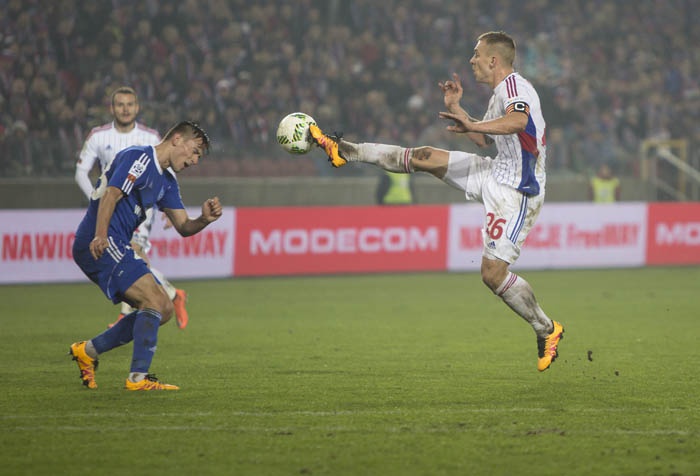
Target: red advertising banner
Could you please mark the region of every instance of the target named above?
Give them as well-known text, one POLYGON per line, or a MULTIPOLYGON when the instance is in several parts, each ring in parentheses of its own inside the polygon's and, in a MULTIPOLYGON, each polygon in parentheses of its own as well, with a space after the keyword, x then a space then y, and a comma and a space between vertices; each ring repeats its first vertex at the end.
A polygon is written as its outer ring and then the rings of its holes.
POLYGON ((648 228, 646 264, 700 264, 700 203, 653 203, 648 205, 648 228))
POLYGON ((375 272, 429 270, 444 270, 446 265, 446 236, 448 213, 448 206, 408 206, 385 207, 370 206, 366 207, 254 208, 237 208, 234 275, 240 276, 358 272, 375 272))

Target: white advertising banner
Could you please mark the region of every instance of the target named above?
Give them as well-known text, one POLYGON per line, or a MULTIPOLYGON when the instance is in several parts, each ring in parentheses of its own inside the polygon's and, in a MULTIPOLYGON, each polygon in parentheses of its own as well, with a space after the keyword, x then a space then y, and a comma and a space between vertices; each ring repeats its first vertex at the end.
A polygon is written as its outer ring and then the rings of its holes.
MULTIPOLYGON (((181 237, 174 228, 163 229, 164 223, 160 212, 151 232, 151 241, 152 247, 149 253, 151 264, 165 275, 168 279, 207 278, 229 277, 233 275, 235 218, 236 210, 232 207, 224 207, 223 214, 221 218, 208 226, 198 234, 185 238, 181 237)), ((188 207, 187 211, 190 217, 198 217, 201 213, 201 207, 188 207)))
MULTIPOLYGON (((409 253, 412 270, 479 271, 483 245, 482 232, 484 213, 480 203, 468 204, 406 208, 407 216, 373 209, 344 207, 342 215, 331 209, 240 209, 226 207, 222 218, 195 236, 183 238, 173 229, 164 229, 164 222, 160 214, 152 230, 150 257, 151 263, 171 279, 230 277, 234 275, 289 274, 316 272, 367 272, 408 269, 390 263, 396 253, 386 253, 380 257, 374 253, 366 253, 371 259, 364 261, 354 254, 349 265, 328 264, 326 250, 317 256, 297 256, 297 249, 284 256, 273 254, 277 228, 288 230, 289 245, 298 245, 300 223, 311 220, 307 225, 325 232, 312 235, 325 239, 330 236, 327 231, 349 226, 345 223, 337 223, 341 217, 345 221, 355 213, 360 224, 371 216, 384 226, 391 220, 391 234, 408 226, 427 226, 445 239, 421 261, 421 254, 409 253), (270 248, 270 256, 255 254, 247 239, 263 236, 261 243, 270 248)), ((536 269, 616 267, 631 267, 647 265, 648 203, 625 202, 606 205, 587 203, 545 203, 535 227, 531 230, 514 269, 536 269)), ((65 210, 0 210, 0 283, 77 282, 86 280, 71 258, 74 232, 84 213, 81 209, 65 210)), ((670 263, 667 248, 651 254, 653 264, 670 263)), ((189 216, 199 216, 200 208, 188 208, 189 216)), ((685 206, 677 213, 696 215, 685 206)), ((377 243, 375 234, 368 235, 373 247, 377 243)), ((667 217, 669 213, 657 206, 660 215, 667 217)), ((326 246, 331 242, 321 241, 315 244, 326 246)), ((660 229, 672 229, 663 222, 660 229)), ((686 230, 674 224, 672 230, 686 230)), ((406 258, 401 256, 398 262, 405 264, 406 258)), ((687 252, 680 257, 687 262, 687 252)))
POLYGON ((484 210, 482 204, 471 203, 450 206, 448 222, 448 240, 447 271, 476 271, 480 269, 481 264, 483 244, 482 231, 484 224, 484 210))
POLYGON ((84 214, 84 210, 72 209, 68 210, 0 210, 0 283, 58 282, 65 281, 88 281, 72 259, 72 246, 74 239, 74 233, 84 214))
MULTIPOLYGON (((588 203, 545 203, 535 226, 529 235, 514 268, 529 269, 620 267, 645 265, 647 213, 647 203, 629 202, 603 205, 588 203)), ((448 271, 479 270, 483 244, 481 230, 483 223, 483 209, 480 204, 451 205, 448 256, 448 271)))
MULTIPOLYGON (((88 281, 72 259, 72 247, 75 230, 84 214, 83 209, 51 210, 0 210, 0 284, 51 282, 71 282, 88 281)), ((173 229, 163 230, 164 223, 160 215, 153 227, 151 235, 153 246, 149 254, 152 263, 169 278, 231 277, 233 270, 235 208, 229 207, 224 209, 224 216, 193 237, 183 238, 173 229)), ((187 211, 193 217, 199 216, 201 208, 192 208, 187 211)))

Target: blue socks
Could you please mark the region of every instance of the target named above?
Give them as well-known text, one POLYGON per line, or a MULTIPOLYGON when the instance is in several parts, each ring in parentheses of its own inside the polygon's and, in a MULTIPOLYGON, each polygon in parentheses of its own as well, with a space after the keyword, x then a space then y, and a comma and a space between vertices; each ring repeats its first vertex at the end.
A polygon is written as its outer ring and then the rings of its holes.
POLYGON ((133 350, 131 372, 147 373, 156 350, 158 331, 162 316, 158 311, 151 309, 145 309, 141 311, 135 311, 123 317, 113 326, 91 340, 93 346, 98 355, 133 341, 133 350))
POLYGON ((149 369, 156 350, 158 331, 162 315, 158 311, 151 309, 145 309, 136 313, 133 325, 133 351, 131 368, 131 372, 147 373, 149 369))
POLYGON ((137 315, 138 311, 133 311, 115 323, 114 326, 108 329, 103 333, 92 339, 92 344, 99 355, 114 348, 131 342, 133 338, 133 332, 134 322, 137 315))

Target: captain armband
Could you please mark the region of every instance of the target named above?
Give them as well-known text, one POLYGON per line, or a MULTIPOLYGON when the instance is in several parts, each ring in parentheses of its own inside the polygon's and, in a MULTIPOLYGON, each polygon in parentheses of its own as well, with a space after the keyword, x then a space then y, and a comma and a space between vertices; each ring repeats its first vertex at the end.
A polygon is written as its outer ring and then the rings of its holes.
POLYGON ((513 112, 520 112, 529 115, 530 111, 529 110, 529 105, 526 103, 522 101, 516 101, 518 102, 511 103, 506 109, 506 114, 513 112))

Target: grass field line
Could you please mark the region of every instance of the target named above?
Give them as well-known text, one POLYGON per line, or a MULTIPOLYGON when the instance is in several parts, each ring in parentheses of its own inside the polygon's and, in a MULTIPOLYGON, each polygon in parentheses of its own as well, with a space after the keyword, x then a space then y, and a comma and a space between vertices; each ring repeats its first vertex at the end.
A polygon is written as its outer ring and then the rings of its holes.
MULTIPOLYGON (((13 427, 12 431, 41 432, 63 432, 128 433, 148 431, 207 432, 226 432, 246 434, 270 434, 278 436, 290 436, 298 432, 311 432, 325 434, 367 432, 367 428, 361 425, 357 426, 295 425, 279 427, 261 426, 230 426, 226 425, 208 426, 178 425, 166 426, 141 425, 137 427, 131 426, 96 426, 91 423, 84 426, 66 425, 54 426, 42 425, 13 427)), ((698 435, 697 431, 673 429, 632 430, 615 428, 596 430, 569 430, 544 428, 535 430, 529 429, 502 429, 480 425, 472 427, 464 425, 419 426, 407 424, 399 426, 372 426, 371 433, 402 434, 406 433, 435 434, 474 433, 484 432, 495 434, 518 436, 524 435, 533 436, 544 434, 575 435, 606 435, 629 436, 685 436, 698 435)))
MULTIPOLYGON (((156 413, 140 413, 139 418, 215 418, 236 416, 243 417, 250 417, 271 418, 285 416, 331 417, 338 416, 371 416, 429 414, 444 414, 453 415, 475 413, 543 413, 555 411, 562 411, 561 409, 541 408, 513 407, 509 408, 455 408, 431 409, 351 410, 325 411, 302 410, 286 411, 266 411, 196 412, 156 413)), ((79 418, 115 418, 124 417, 122 412, 108 412, 69 413, 55 414, 8 414, 0 415, 0 420, 66 419, 79 418)), ((570 411, 588 413, 632 413, 636 412, 653 413, 696 412, 700 410, 695 408, 661 408, 615 407, 613 408, 576 408, 570 411)))

